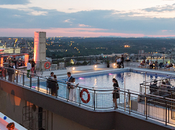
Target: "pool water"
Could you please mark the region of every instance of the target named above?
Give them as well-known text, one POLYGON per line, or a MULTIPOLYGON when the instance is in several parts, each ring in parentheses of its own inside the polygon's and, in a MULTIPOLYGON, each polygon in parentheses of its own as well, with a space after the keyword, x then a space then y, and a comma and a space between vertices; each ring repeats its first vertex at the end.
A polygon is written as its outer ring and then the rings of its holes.
MULTIPOLYGON (((76 77, 75 75, 76 81, 76 83, 79 83, 81 87, 82 86, 98 88, 110 89, 113 88, 113 84, 112 79, 115 78, 117 79, 120 88, 124 88, 124 81, 125 83, 125 88, 128 89, 133 90, 139 92, 140 87, 139 85, 145 81, 145 75, 144 73, 132 72, 116 72, 112 73, 109 73, 97 75, 86 76, 76 77)), ((146 74, 146 81, 151 81, 155 79, 161 79, 166 77, 166 75, 148 74, 146 74)), ((64 78, 63 80, 65 80, 64 78)))

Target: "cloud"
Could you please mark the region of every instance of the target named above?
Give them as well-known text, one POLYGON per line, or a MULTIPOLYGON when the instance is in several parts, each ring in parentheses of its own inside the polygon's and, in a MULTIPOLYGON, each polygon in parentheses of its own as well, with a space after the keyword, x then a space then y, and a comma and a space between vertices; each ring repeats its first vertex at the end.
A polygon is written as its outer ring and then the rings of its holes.
POLYGON ((12 15, 15 17, 22 17, 20 15, 14 14, 16 15, 12 15))
POLYGON ((91 26, 83 24, 80 24, 77 26, 82 27, 91 27, 91 26))
POLYGON ((162 33, 172 32, 174 30, 161 30, 162 33))
POLYGON ((141 9, 134 10, 124 11, 114 11, 113 15, 114 14, 116 14, 122 16, 120 17, 125 17, 127 16, 137 18, 137 17, 150 18, 175 18, 175 4, 170 5, 158 6, 149 8, 141 9))
POLYGON ((9 5, 18 4, 26 4, 30 3, 29 0, 0 0, 0 5, 4 5, 11 4, 9 5))
POLYGON ((66 23, 71 23, 70 19, 67 19, 63 21, 66 23))
POLYGON ((46 15, 47 13, 47 11, 36 11, 34 10, 30 12, 29 15, 36 15, 34 16, 42 15, 46 15))
POLYGON ((159 12, 170 11, 174 11, 175 9, 175 4, 170 5, 158 6, 144 9, 142 9, 148 12, 159 12))
MULTIPOLYGON (((0 16, 2 20, 0 22, 0 28, 4 30, 8 28, 9 33, 3 33, 9 36, 12 34, 9 30, 14 28, 21 29, 24 29, 19 31, 23 31, 31 29, 34 31, 39 28, 42 30, 46 29, 46 31, 49 31, 49 35, 57 36, 55 35, 61 35, 61 31, 60 33, 53 29, 62 29, 62 34, 66 35, 76 36, 80 35, 89 36, 98 36, 103 35, 109 36, 109 34, 113 36, 142 36, 146 35, 155 36, 159 36, 174 35, 175 28, 174 24, 175 22, 175 18, 163 18, 147 17, 143 16, 146 11, 142 10, 142 12, 135 11, 131 12, 132 11, 125 12, 110 10, 100 10, 84 11, 73 13, 68 13, 60 12, 56 10, 50 10, 33 7, 27 7, 23 6, 14 6, 11 10, 9 5, 8 7, 0 6, 0 12, 0 16), (162 32, 162 30, 173 30, 171 31, 166 31, 162 32), (78 29, 75 30, 75 28, 80 28, 78 29), (72 33, 74 31, 75 35, 72 33), (54 31, 53 33, 50 31, 54 31), (98 29, 100 30, 93 30, 98 29), (68 28, 68 30, 65 29, 68 28)), ((149 12, 146 13, 150 15, 149 12)), ((18 33, 21 34, 23 33, 18 33)))

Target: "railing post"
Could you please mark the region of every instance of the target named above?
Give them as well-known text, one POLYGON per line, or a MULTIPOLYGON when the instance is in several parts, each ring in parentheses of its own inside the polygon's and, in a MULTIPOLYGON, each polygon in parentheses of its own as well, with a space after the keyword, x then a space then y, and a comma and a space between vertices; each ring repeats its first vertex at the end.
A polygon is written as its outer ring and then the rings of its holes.
POLYGON ((39 77, 38 75, 37 85, 38 89, 39 92, 39 90, 40 82, 39 77))
POLYGON ((145 94, 145 102, 146 108, 145 106, 146 110, 145 109, 146 121, 148 116, 147 114, 147 110, 148 112, 147 107, 147 98, 145 94))
POLYGON ((25 76, 23 72, 23 87, 24 85, 24 77, 25 79, 24 75, 25 76))
POLYGON ((3 79, 3 69, 2 67, 1 74, 1 79, 3 79))
MULTIPOLYGON (((167 121, 169 124, 169 105, 168 108, 168 121, 167 121)), ((170 106, 171 106, 171 105, 170 104, 170 106)))
POLYGON ((145 116, 147 112, 147 103, 146 90, 146 85, 145 87, 145 105, 144 112, 145 116))
POLYGON ((6 74, 7 70, 6 67, 4 72, 5 78, 6 81, 6 77, 7 75, 6 74))
POLYGON ((30 73, 30 89, 32 86, 32 78, 30 73))
MULTIPOLYGON (((126 78, 124 76, 124 111, 126 111, 126 91, 125 93, 126 89, 126 78)), ((119 99, 120 99, 120 98, 119 97, 119 99)))
POLYGON ((79 107, 81 103, 80 92, 80 86, 79 88, 79 107))
POLYGON ((94 110, 95 112, 95 97, 96 91, 93 87, 94 92, 93 96, 93 100, 94 110))
POLYGON ((69 99, 69 90, 67 86, 66 88, 66 94, 67 102, 69 99))
MULTIPOLYGON (((18 83, 18 72, 17 70, 16 77, 16 83, 18 83)), ((16 72, 16 71, 15 70, 15 72, 16 72)))
POLYGON ((128 94, 129 98, 128 96, 128 101, 129 105, 128 103, 129 107, 129 115, 131 112, 131 96, 130 98, 131 95, 129 89, 128 90, 128 94))
POLYGON ((165 108, 166 112, 164 113, 166 113, 165 118, 165 125, 167 125, 167 102, 165 98, 164 97, 165 103, 166 110, 165 108))
POLYGON ((48 80, 50 79, 47 79, 46 84, 46 94, 48 94, 48 88, 49 90, 48 85, 48 80))

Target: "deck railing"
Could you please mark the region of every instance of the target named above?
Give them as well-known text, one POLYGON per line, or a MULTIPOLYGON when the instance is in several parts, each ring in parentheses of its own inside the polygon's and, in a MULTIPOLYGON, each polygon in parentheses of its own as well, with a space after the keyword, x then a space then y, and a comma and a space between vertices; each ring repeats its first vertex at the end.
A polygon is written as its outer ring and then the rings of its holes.
MULTIPOLYGON (((80 86, 80 85, 76 86, 76 84, 70 84, 76 88, 73 90, 74 98, 69 98, 70 92, 71 91, 67 88, 68 84, 64 81, 59 80, 57 81, 59 88, 56 92, 56 94, 51 94, 50 86, 47 85, 48 79, 45 77, 38 76, 34 74, 30 73, 27 77, 27 73, 21 71, 8 68, 1 67, 0 69, 1 73, 0 80, 4 80, 8 82, 12 82, 16 84, 20 85, 24 87, 29 88, 40 93, 44 93, 47 97, 47 95, 51 96, 56 99, 62 99, 68 102, 72 105, 75 105, 83 107, 87 109, 96 111, 97 110, 110 111, 114 109, 113 96, 113 89, 101 89, 89 87, 80 86), (9 70, 11 70, 11 74, 10 76, 9 70), (10 79, 12 75, 13 79, 10 79)), ((149 94, 145 94, 147 93, 120 89, 119 93, 120 97, 117 99, 118 109, 123 111, 128 114, 139 116, 141 116, 148 120, 152 120, 160 122, 165 124, 166 125, 175 125, 175 99, 149 94)))

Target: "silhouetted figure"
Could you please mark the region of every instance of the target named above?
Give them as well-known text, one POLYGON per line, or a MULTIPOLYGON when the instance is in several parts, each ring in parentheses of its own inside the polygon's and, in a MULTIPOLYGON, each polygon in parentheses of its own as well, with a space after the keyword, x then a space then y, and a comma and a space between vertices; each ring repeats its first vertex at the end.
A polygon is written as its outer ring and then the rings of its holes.
POLYGON ((51 85, 51 92, 52 96, 57 96, 57 92, 59 88, 58 86, 57 79, 56 75, 54 75, 54 78, 50 81, 52 82, 51 85))
POLYGON ((11 62, 7 71, 8 73, 8 79, 11 83, 12 81, 12 76, 14 73, 14 71, 12 63, 11 62))
POLYGON ((49 78, 47 80, 47 90, 49 90, 49 95, 51 92, 51 90, 54 85, 54 81, 53 83, 54 77, 54 72, 51 72, 49 78))
POLYGON ((114 83, 113 86, 114 87, 113 94, 113 101, 115 105, 115 109, 118 108, 117 104, 117 100, 119 97, 119 92, 120 88, 119 87, 118 82, 114 77, 112 81, 114 83))
POLYGON ((121 65, 123 69, 124 67, 124 56, 122 54, 121 61, 121 65))

